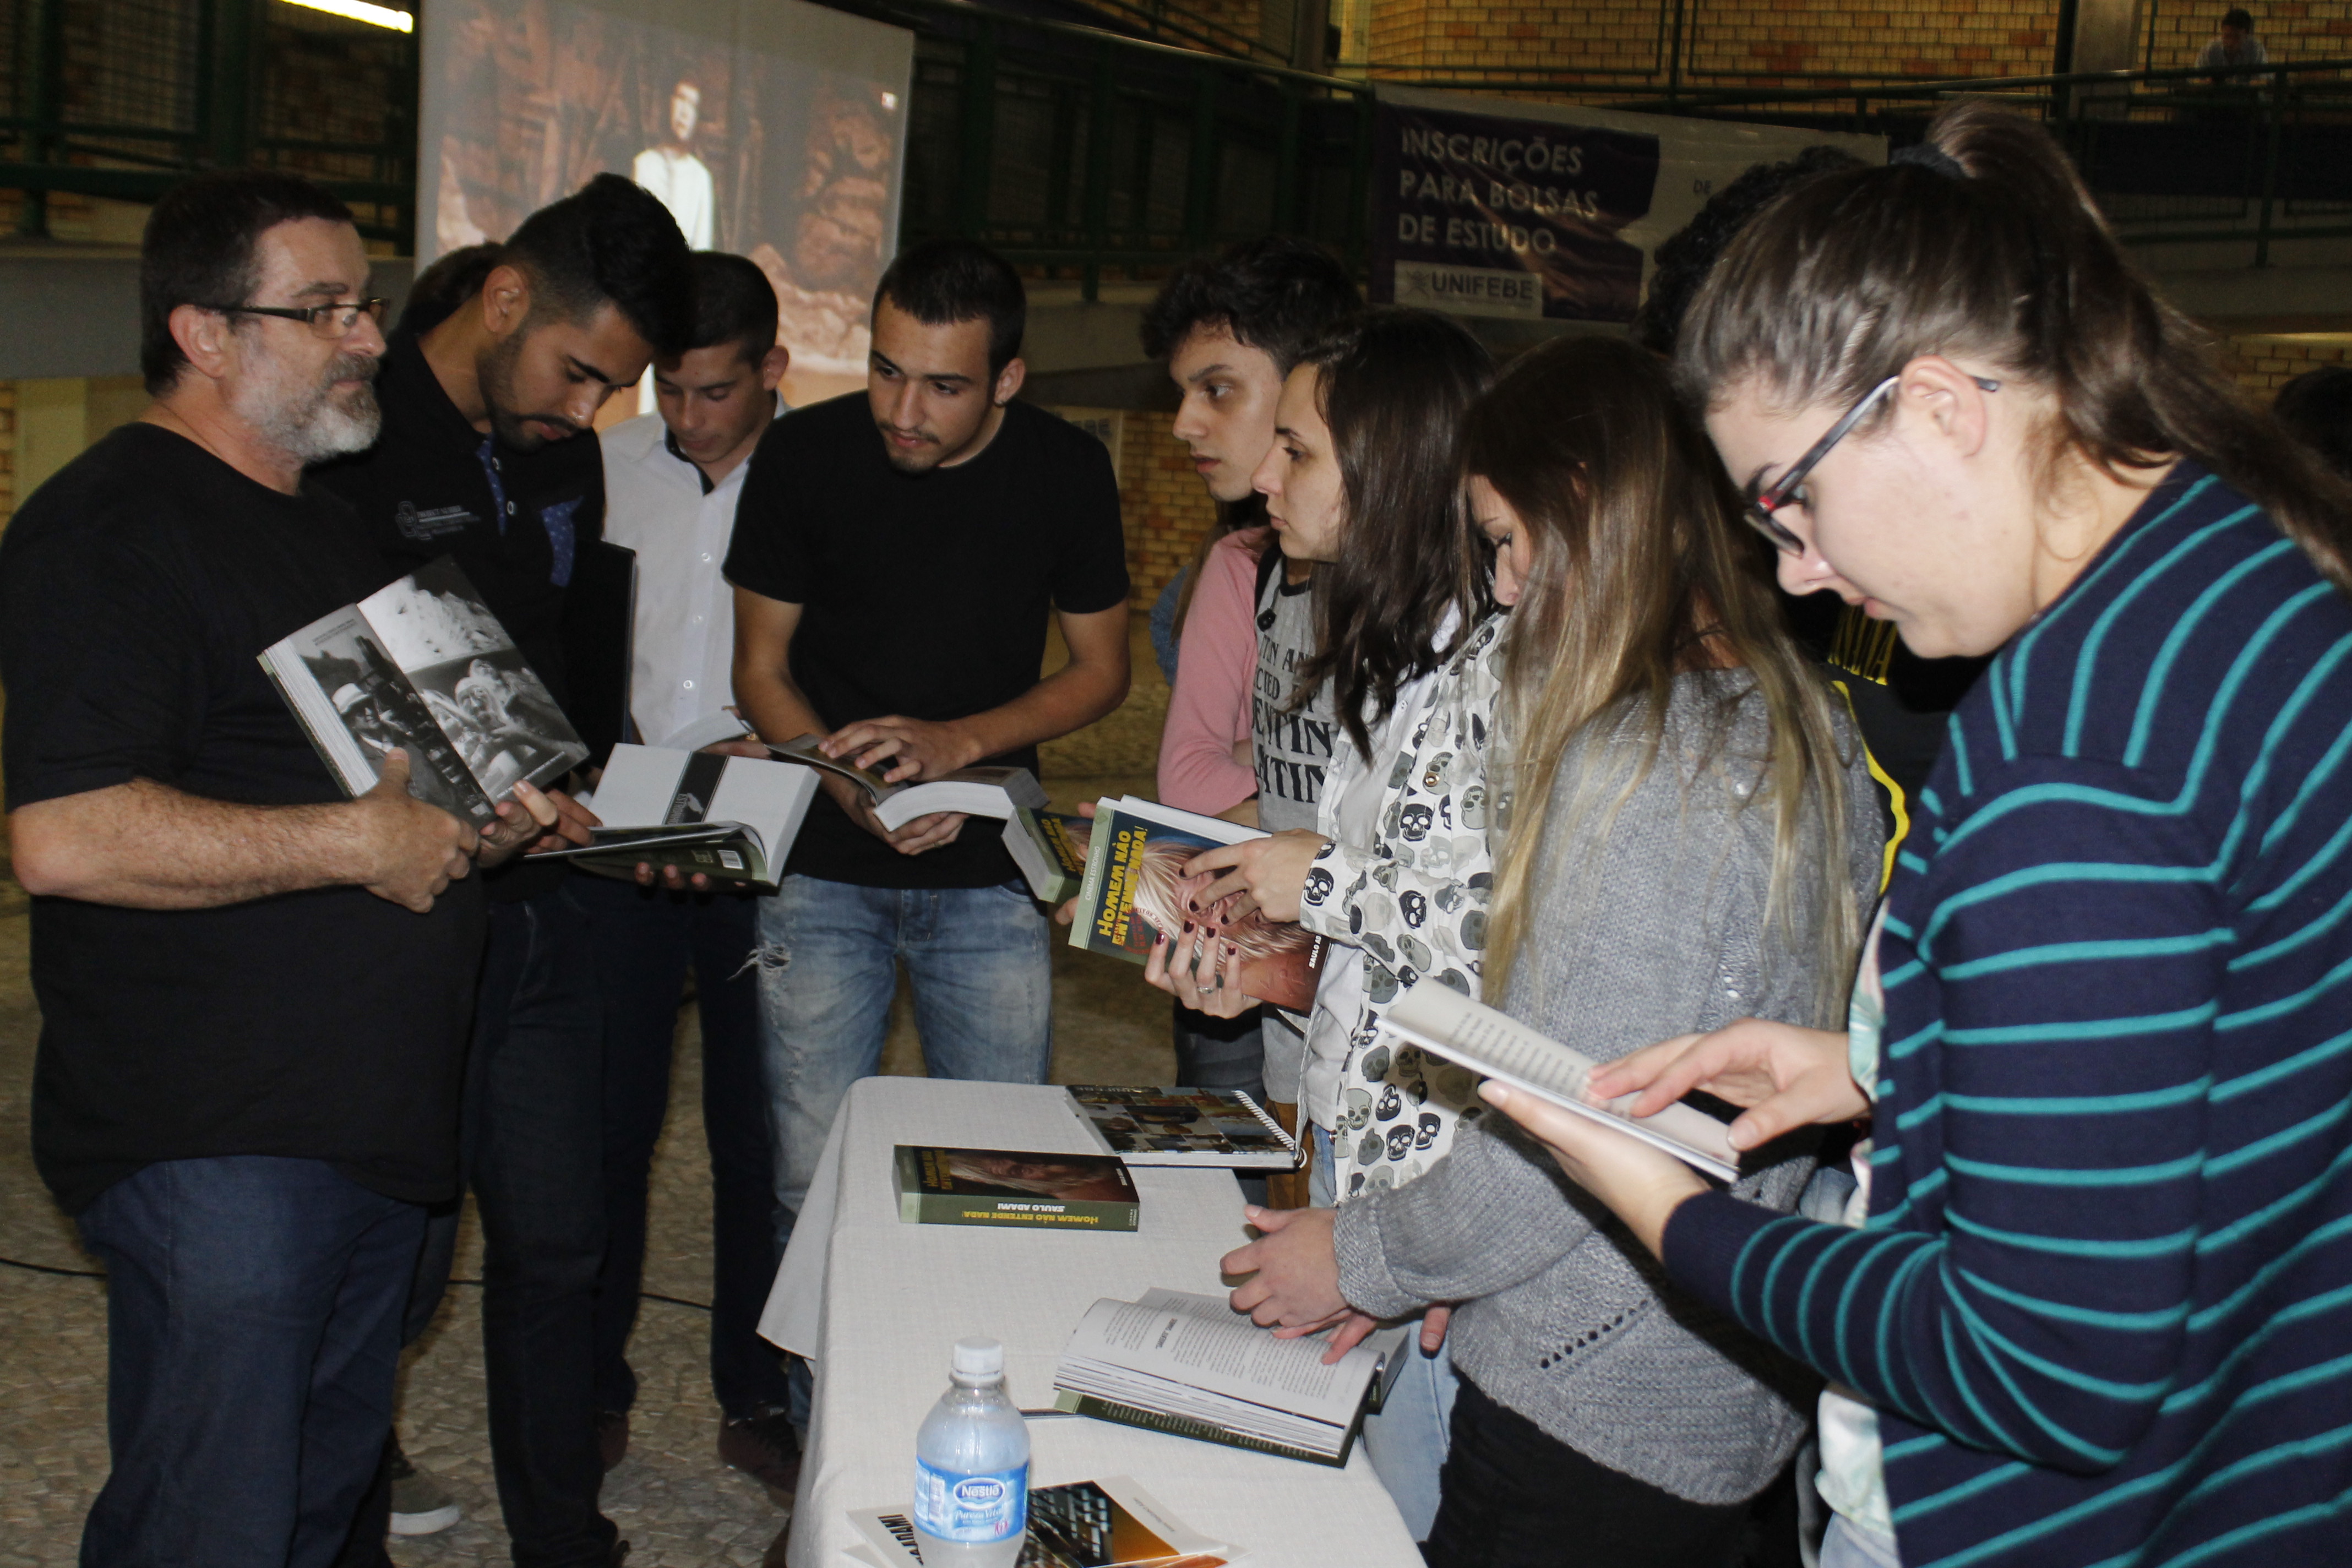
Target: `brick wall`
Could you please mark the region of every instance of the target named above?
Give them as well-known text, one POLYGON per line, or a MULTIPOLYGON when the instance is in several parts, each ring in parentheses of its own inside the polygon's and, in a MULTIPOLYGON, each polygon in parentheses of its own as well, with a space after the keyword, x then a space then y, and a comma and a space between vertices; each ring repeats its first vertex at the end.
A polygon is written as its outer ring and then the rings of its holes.
MULTIPOLYGON (((1937 0, 1911 8, 1891 8, 1882 0, 1691 0, 1685 12, 1685 69, 1762 85, 1797 74, 1984 76, 2042 74, 2052 69, 2057 33, 2058 0, 1937 0)), ((1660 0, 1573 0, 1485 4, 1473 0, 1377 0, 1369 17, 1370 60, 1378 68, 1431 71, 1508 67, 1561 71, 1650 71, 1662 67, 1664 40, 1660 0)), ((2275 0, 2251 8, 2274 61, 2352 56, 2352 0, 2275 0)), ((2156 67, 2188 66, 2214 33, 2227 0, 2157 0, 2153 28, 2156 67)), ((2135 61, 2145 57, 2148 33, 2144 30, 2135 61)))
POLYGON ((1896 9, 1862 0, 1708 0, 1697 9, 1687 58, 1694 70, 1751 73, 1767 80, 1775 73, 1845 72, 1958 77, 2039 74, 2052 69, 2058 14, 2056 0, 1937 0, 1915 9, 1896 9))
POLYGON ((2302 374, 2329 365, 2352 364, 2352 341, 2340 336, 2283 336, 2261 335, 2227 338, 2221 343, 2222 368, 2252 400, 2266 407, 2282 386, 2302 374))
MULTIPOLYGON (((1890 10, 1879 0, 1696 0, 1685 15, 1685 68, 1736 73, 1742 79, 1768 81, 1784 74, 1833 72, 1953 75, 2028 74, 2048 69, 2055 34, 2057 0, 1937 0, 1922 9, 1890 10)), ((1371 58, 1377 66, 1429 69, 1515 67, 1570 70, 1650 72, 1660 68, 1664 39, 1658 0, 1573 0, 1564 5, 1480 5, 1469 0, 1400 0, 1373 7, 1370 25, 1371 58)))
POLYGON ((1129 413, 1126 416, 1119 481, 1129 572, 1133 581, 1132 607, 1147 611, 1176 573, 1190 563, 1202 538, 1215 521, 1215 507, 1192 467, 1187 447, 1172 437, 1171 413, 1129 413))

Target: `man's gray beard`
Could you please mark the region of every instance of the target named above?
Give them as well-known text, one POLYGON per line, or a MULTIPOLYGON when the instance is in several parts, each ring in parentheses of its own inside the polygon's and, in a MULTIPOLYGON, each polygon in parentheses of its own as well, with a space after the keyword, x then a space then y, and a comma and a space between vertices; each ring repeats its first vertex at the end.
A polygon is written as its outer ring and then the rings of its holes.
POLYGON ((382 415, 371 385, 362 383, 338 400, 334 384, 356 374, 373 378, 376 362, 362 356, 338 355, 311 387, 293 389, 282 366, 273 364, 268 374, 245 381, 231 401, 231 410, 263 439, 304 466, 369 448, 381 432, 382 415))

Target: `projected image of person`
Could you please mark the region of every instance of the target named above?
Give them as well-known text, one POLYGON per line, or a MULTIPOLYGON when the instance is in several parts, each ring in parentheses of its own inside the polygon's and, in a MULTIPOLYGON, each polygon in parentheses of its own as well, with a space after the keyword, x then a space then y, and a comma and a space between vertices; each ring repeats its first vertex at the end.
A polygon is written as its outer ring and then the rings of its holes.
POLYGON ((706 250, 713 246, 715 195, 711 172, 693 150, 701 108, 701 88, 690 79, 679 79, 673 88, 669 101, 666 141, 637 154, 632 167, 632 178, 656 196, 671 214, 692 249, 706 250))
MULTIPOLYGON (((509 236, 529 213, 569 193, 599 170, 626 176, 658 199, 694 250, 720 250, 748 258, 770 281, 779 303, 779 340, 793 355, 782 395, 801 407, 865 385, 873 289, 894 253, 910 57, 904 30, 816 6, 755 0, 710 0, 694 28, 663 25, 616 0, 445 0, 419 58, 419 154, 431 170, 429 212, 419 213, 419 246, 437 256, 509 236)), ((649 383, 639 398, 639 414, 654 410, 649 383)))

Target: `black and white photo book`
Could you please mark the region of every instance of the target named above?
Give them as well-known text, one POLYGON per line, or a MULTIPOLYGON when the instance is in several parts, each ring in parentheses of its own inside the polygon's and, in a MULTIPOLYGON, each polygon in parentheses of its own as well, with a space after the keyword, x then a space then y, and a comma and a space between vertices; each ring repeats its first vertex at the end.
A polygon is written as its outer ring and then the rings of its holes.
POLYGON ((519 780, 550 787, 588 756, 588 751, 539 677, 454 562, 446 557, 272 644, 258 658, 347 794, 357 796, 375 785, 383 762, 396 749, 409 753, 412 794, 483 829, 519 780))

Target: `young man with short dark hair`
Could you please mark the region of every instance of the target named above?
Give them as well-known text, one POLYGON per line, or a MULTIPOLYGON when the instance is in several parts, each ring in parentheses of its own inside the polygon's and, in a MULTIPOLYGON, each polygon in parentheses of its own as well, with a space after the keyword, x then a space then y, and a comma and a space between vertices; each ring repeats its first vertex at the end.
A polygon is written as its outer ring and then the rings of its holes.
MULTIPOLYGON (((1144 351, 1165 364, 1181 396, 1172 433, 1186 444, 1225 527, 1236 531, 1263 525, 1265 511, 1250 479, 1275 443, 1275 409, 1286 375, 1318 335, 1361 307, 1358 291, 1335 256, 1308 241, 1271 236, 1182 264, 1145 313, 1141 333, 1144 351)), ((1288 705, 1292 672, 1316 647, 1307 563, 1284 562, 1272 537, 1262 537, 1254 584, 1250 627, 1229 647, 1193 638, 1181 657, 1160 763, 1160 798, 1192 810, 1218 811, 1255 796, 1253 822, 1269 831, 1316 826, 1320 784, 1335 732, 1328 690, 1294 712, 1288 705), (1245 712, 1250 746, 1235 747, 1233 725, 1245 712)), ((1303 1035, 1272 1007, 1223 1020, 1176 1005, 1174 1032, 1177 1083, 1246 1091, 1293 1121, 1305 1049, 1303 1035)), ((1200 569, 1249 570, 1239 542, 1221 546, 1226 556, 1204 555, 1200 569)))
MULTIPOLYGON (((1116 479, 1102 443, 1034 405, 1017 403, 1026 297, 1003 260, 971 241, 936 241, 898 257, 877 287, 867 390, 786 415, 766 437, 746 482, 726 574, 736 588, 735 692, 745 715, 771 742, 819 732, 831 754, 882 766, 893 779, 932 778, 984 761, 1034 768, 1037 742, 1077 729, 1114 709, 1128 689, 1128 586, 1116 479), (1050 615, 1069 650, 1069 664, 1040 680, 1050 615)), ((937 1077, 1043 1082, 1051 1057, 1050 928, 1003 846, 998 823, 948 813, 885 830, 853 787, 829 777, 793 849, 782 888, 761 903, 758 968, 775 1108, 779 1197, 788 1229, 803 1198, 834 1114, 851 1081, 877 1071, 899 963, 909 970, 928 1068, 937 1077)))
POLYGON ((485 915, 472 857, 491 865, 555 813, 525 785, 488 839, 408 793, 408 755, 386 751, 376 787, 349 801, 256 658, 269 645, 383 585, 386 574, 350 510, 304 479, 304 465, 373 440, 380 310, 352 214, 322 188, 284 173, 237 170, 190 179, 155 205, 142 247, 142 360, 152 405, 51 478, 18 511, 0 547, 0 675, 7 689, 5 761, 13 870, 33 899, 32 979, 44 1017, 31 1119, 36 1163, 108 1270, 110 1476, 85 1524, 83 1563, 323 1568, 344 1541, 389 1431, 401 1319, 429 1205, 457 1191, 458 1083, 485 915))
MULTIPOLYGON (((578 891, 590 909, 604 1001, 606 1245, 596 1308, 596 1398, 607 1466, 625 1452, 637 1382, 625 1356, 638 1306, 646 1238, 648 1169, 668 1105, 676 1016, 690 973, 699 1017, 703 1124, 711 1168, 713 1272, 709 1370, 721 1414, 719 1457, 788 1499, 797 1475, 798 1446, 786 1413, 790 1395, 778 1351, 759 1337, 756 1325, 778 1263, 772 1142, 759 1043, 757 987, 751 971, 756 901, 748 895, 583 878, 578 891)), ((656 359, 653 374, 659 408, 603 432, 607 539, 635 551, 637 573, 629 707, 637 736, 653 745, 732 706, 733 600, 722 572, 751 458, 781 407, 776 390, 791 356, 777 341, 779 307, 772 283, 745 258, 705 251, 695 256, 696 321, 685 353, 656 359)), ((765 757, 757 742, 733 742, 706 749, 765 757)))
MULTIPOLYGON (((691 254, 661 203, 630 182, 607 174, 529 217, 504 244, 461 252, 428 272, 388 346, 379 386, 384 432, 367 453, 319 468, 314 478, 350 502, 371 527, 388 576, 452 554, 557 700, 570 710, 565 594, 583 546, 601 536, 604 486, 592 418, 607 396, 635 383, 656 353, 677 353, 692 330, 691 254)), ((625 1549, 595 1504, 602 1478, 593 1394, 593 1302, 604 1250, 602 1022, 588 920, 562 866, 521 862, 489 881, 490 923, 464 1103, 466 1177, 481 1212, 486 1245, 483 1325, 492 1452, 501 1506, 518 1563, 532 1568, 592 1568, 625 1549)), ((421 1332, 446 1278, 455 1237, 455 1211, 436 1220, 407 1328, 421 1332)), ((616 647, 625 627, 591 628, 616 647)), ((575 832, 584 812, 562 802, 575 832)))

